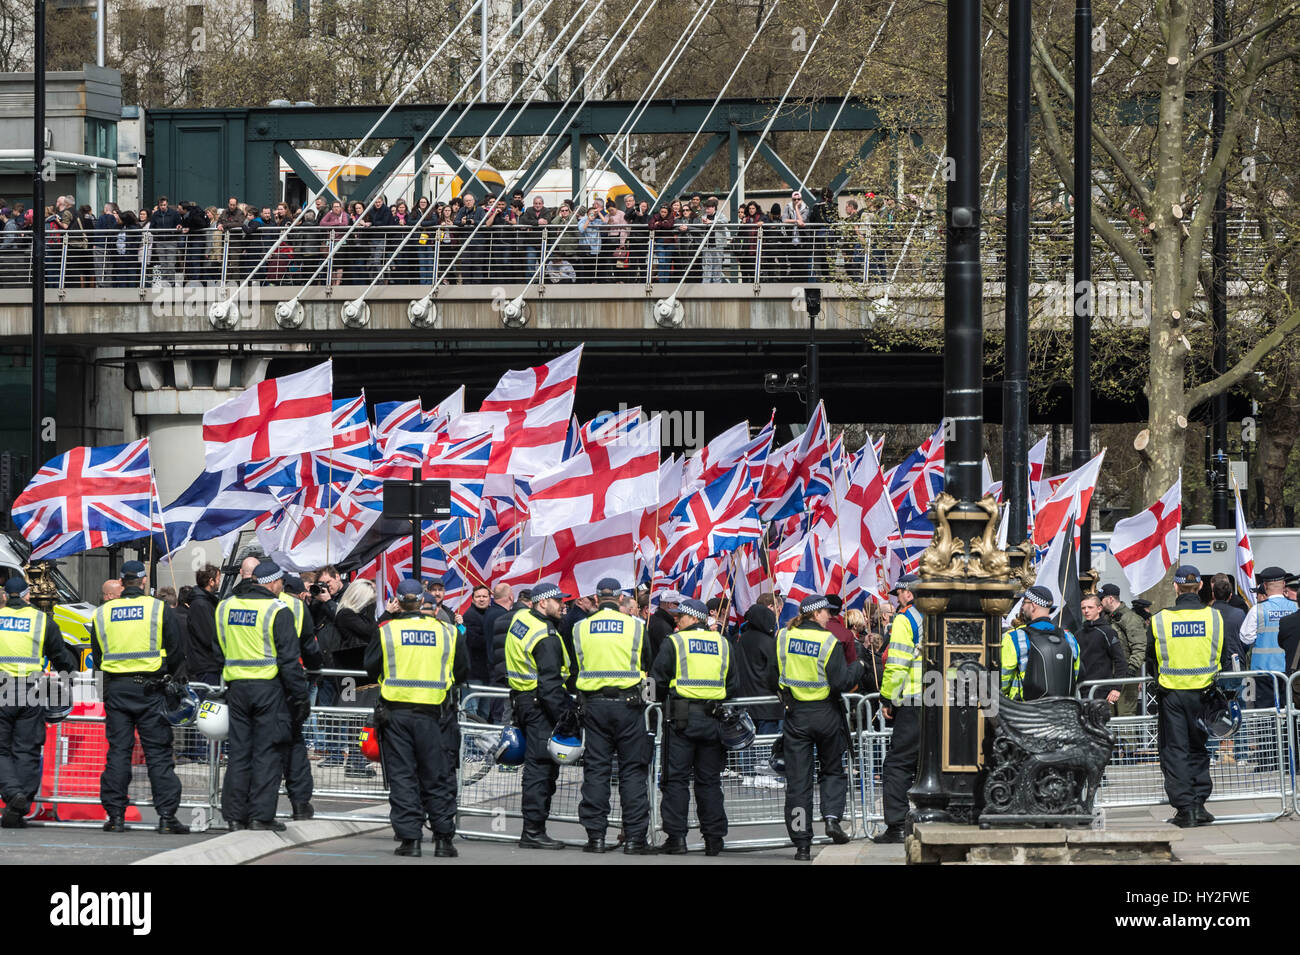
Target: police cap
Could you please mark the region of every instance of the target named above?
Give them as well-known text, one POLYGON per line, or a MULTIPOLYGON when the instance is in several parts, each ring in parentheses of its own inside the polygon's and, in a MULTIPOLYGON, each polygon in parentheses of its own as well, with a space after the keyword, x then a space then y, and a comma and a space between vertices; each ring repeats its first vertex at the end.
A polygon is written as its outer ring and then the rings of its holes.
POLYGON ((410 578, 406 578, 399 583, 397 590, 397 595, 401 598, 412 598, 422 595, 423 589, 419 581, 410 578))
POLYGON ((283 578, 284 574, 282 569, 273 561, 268 559, 260 562, 255 569, 253 575, 259 584, 267 584, 283 578))
POLYGON ((13 576, 8 579, 5 584, 5 592, 10 595, 20 595, 26 592, 29 588, 28 582, 20 576, 13 576))
POLYGON ((623 589, 619 581, 615 578, 607 577, 601 579, 597 584, 596 593, 600 596, 613 596, 622 593, 623 589))
POLYGON ((1045 587, 1036 585, 1031 587, 1026 590, 1023 596, 1024 602, 1038 606, 1051 611, 1055 610, 1056 608, 1051 591, 1045 587))
POLYGON ((828 608, 829 603, 825 595, 811 594, 803 599, 799 606, 799 613, 806 614, 828 608))
POLYGON ((1149 609, 1152 605, 1151 601, 1141 598, 1135 598, 1130 602, 1132 607, 1136 610, 1142 610, 1149 609))
POLYGON ((1264 569, 1257 574, 1257 580, 1262 583, 1272 582, 1280 580, 1285 580, 1288 576, 1287 572, 1276 566, 1271 566, 1264 569))
POLYGON ((900 591, 905 589, 910 590, 912 589, 910 585, 916 582, 920 579, 918 575, 912 574, 904 574, 898 580, 894 588, 889 591, 890 595, 897 595, 900 591))
POLYGON ((564 593, 556 584, 543 584, 533 590, 533 597, 534 601, 549 599, 565 600, 569 599, 571 595, 564 593))
POLYGON ((834 616, 842 612, 843 606, 843 600, 839 594, 827 594, 828 607, 834 616))
POLYGON ((1189 584, 1201 582, 1201 574, 1198 568, 1191 565, 1181 565, 1175 569, 1173 578, 1175 583, 1189 584))
POLYGON ((288 593, 298 594, 305 590, 306 588, 301 578, 295 575, 285 575, 283 579, 284 581, 284 588, 288 593))
POLYGON ((120 579, 125 580, 133 580, 145 577, 145 565, 139 561, 132 560, 123 563, 121 570, 120 579))
POLYGON ((706 621, 708 617, 708 609, 704 603, 696 599, 688 598, 680 602, 677 611, 677 615, 685 615, 701 621, 706 621))
POLYGON ((1106 583, 1101 586, 1098 592, 1101 597, 1109 596, 1119 598, 1121 594, 1119 587, 1113 583, 1106 583))

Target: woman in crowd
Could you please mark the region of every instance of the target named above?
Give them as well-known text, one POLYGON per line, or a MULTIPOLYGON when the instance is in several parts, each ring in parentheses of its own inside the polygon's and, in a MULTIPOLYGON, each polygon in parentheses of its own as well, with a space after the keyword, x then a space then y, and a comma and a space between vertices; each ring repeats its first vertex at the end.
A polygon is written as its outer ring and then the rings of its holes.
POLYGON ((751 282, 755 280, 755 268, 759 247, 759 238, 763 224, 767 219, 758 204, 751 200, 744 207, 740 218, 738 251, 737 255, 740 269, 740 282, 751 282))
POLYGON ((438 257, 438 269, 442 276, 440 280, 436 277, 427 284, 433 285, 433 281, 439 281, 443 285, 459 283, 459 268, 451 265, 456 256, 456 252, 459 247, 459 236, 454 224, 455 205, 449 204, 440 207, 437 230, 438 257))
MULTIPOLYGON (((341 201, 336 199, 331 204, 329 209, 318 221, 321 233, 321 252, 327 256, 333 246, 346 230, 351 221, 341 201)), ((326 271, 330 274, 329 282, 333 285, 338 285, 342 282, 345 270, 341 256, 336 256, 326 271)))
MULTIPOLYGON (((351 222, 357 224, 343 247, 342 255, 345 261, 350 282, 355 285, 369 283, 368 263, 369 249, 364 230, 370 228, 370 222, 366 217, 366 205, 360 201, 352 201, 349 206, 349 215, 351 222)), ((343 233, 338 237, 342 241, 343 233)))
POLYGON ((652 237, 655 262, 655 280, 661 282, 669 281, 674 273, 673 265, 676 246, 676 223, 673 207, 680 209, 680 203, 675 202, 670 206, 661 206, 649 224, 652 237))
POLYGON ((413 228, 415 232, 410 242, 414 246, 417 271, 414 280, 423 286, 432 286, 434 282, 434 265, 437 227, 439 220, 439 210, 431 204, 428 197, 421 196, 418 201, 413 215, 414 219, 413 228))

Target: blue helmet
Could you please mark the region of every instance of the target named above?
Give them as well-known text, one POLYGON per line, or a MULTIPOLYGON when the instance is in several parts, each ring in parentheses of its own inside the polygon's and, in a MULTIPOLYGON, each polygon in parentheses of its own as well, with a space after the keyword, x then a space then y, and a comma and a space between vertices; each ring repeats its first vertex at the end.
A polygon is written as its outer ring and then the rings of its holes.
POLYGON ((784 750, 783 737, 779 737, 773 741, 771 748, 771 753, 768 763, 771 772, 778 776, 784 776, 786 769, 784 750))
POLYGON ((584 741, 581 737, 567 734, 562 731, 557 730, 548 742, 548 752, 554 762, 560 765, 567 765, 576 764, 582 756, 584 751, 584 741))
POLYGON ((494 751, 494 756, 496 763, 508 766, 515 766, 522 765, 525 757, 526 743, 524 734, 516 726, 505 726, 501 733, 494 751))
POLYGON ((749 748, 753 743, 756 735, 755 724, 746 710, 729 707, 724 707, 719 717, 719 727, 722 744, 729 750, 737 751, 749 748))
POLYGON ((172 726, 182 726, 192 724, 197 717, 201 700, 195 691, 187 685, 181 685, 173 692, 167 693, 165 699, 165 717, 172 726))
POLYGON ((1217 687, 1213 687, 1205 695, 1203 708, 1197 719, 1198 727, 1213 739, 1227 739, 1232 737, 1241 726, 1241 705, 1235 697, 1231 698, 1217 687))

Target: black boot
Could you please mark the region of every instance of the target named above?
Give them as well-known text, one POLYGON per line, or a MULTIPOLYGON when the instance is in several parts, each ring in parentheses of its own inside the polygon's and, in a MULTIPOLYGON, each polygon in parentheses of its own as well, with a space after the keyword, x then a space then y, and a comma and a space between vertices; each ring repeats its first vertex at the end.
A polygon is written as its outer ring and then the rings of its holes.
POLYGON ((705 855, 711 857, 717 856, 723 851, 724 845, 724 841, 722 837, 712 836, 705 836, 705 855))
POLYGON ((587 853, 604 854, 608 851, 604 836, 595 836, 589 835, 588 841, 582 850, 587 853))
POLYGON ((286 826, 283 822, 273 819, 269 821, 253 820, 248 824, 248 830, 282 832, 286 830, 286 826))
POLYGON ((126 828, 125 823, 124 814, 110 814, 103 825, 103 831, 108 832, 124 832, 126 828))
POLYGON ((312 819, 314 815, 314 808, 310 802, 292 803, 292 821, 303 821, 312 819))
POLYGON ((688 850, 686 841, 683 836, 675 835, 669 835, 659 850, 660 854, 675 855, 680 855, 687 854, 688 850))
POLYGON ((189 826, 182 823, 173 815, 160 816, 157 826, 157 832, 164 834, 188 834, 192 831, 189 826))
POLYGON ((394 855, 405 857, 421 857, 422 853, 420 840, 414 839, 404 839, 399 846, 394 851, 394 855))
POLYGON ((837 845, 842 845, 850 842, 850 838, 848 834, 844 832, 837 817, 827 817, 825 820, 825 827, 826 835, 831 838, 832 842, 837 845))
POLYGON ((884 831, 873 837, 871 841, 876 844, 903 844, 905 841, 905 833, 903 825, 897 824, 888 826, 884 831))
POLYGON ((811 861, 810 845, 806 843, 801 843, 796 845, 795 858, 796 861, 811 861))
POLYGON ((1198 826, 1210 825, 1215 821, 1215 817, 1207 811, 1203 803, 1198 803, 1192 809, 1193 816, 1198 826))
POLYGON ((1197 820, 1193 814, 1192 810, 1188 808, 1180 808, 1171 821, 1173 825, 1182 828, 1193 828, 1197 826, 1197 820))
POLYGON ((454 858, 458 857, 458 852, 453 843, 453 835, 434 833, 434 839, 435 849, 434 856, 440 858, 454 858))
POLYGON ((0 817, 0 828, 9 829, 17 829, 26 828, 27 823, 22 812, 18 811, 15 806, 8 805, 0 817))
POLYGON ((544 827, 533 828, 525 827, 519 841, 519 846, 523 848, 538 849, 551 849, 556 850, 564 848, 564 844, 558 840, 554 839, 547 834, 544 827))
POLYGON ((227 828, 229 832, 244 831, 249 828, 247 822, 240 820, 231 820, 227 822, 227 828))
POLYGON ((646 839, 644 837, 637 839, 631 839, 624 844, 623 853, 630 855, 650 855, 657 854, 658 849, 648 843, 646 839))

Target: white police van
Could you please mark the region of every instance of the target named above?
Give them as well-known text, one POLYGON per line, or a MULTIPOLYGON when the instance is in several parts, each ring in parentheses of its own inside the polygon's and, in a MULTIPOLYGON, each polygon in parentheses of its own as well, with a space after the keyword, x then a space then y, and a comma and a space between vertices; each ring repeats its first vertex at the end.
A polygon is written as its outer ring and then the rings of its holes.
MULTIPOLYGON (((1194 565, 1206 579, 1220 572, 1235 578, 1236 554, 1236 536, 1234 531, 1197 525, 1182 528, 1179 562, 1194 565)), ((1277 566, 1289 572, 1300 572, 1300 528, 1262 528, 1249 530, 1249 535, 1256 571, 1271 566, 1277 566)), ((1109 551, 1110 532, 1092 534, 1092 567, 1100 573, 1100 583, 1115 583, 1120 589, 1125 602, 1132 598, 1125 576, 1109 551)))

